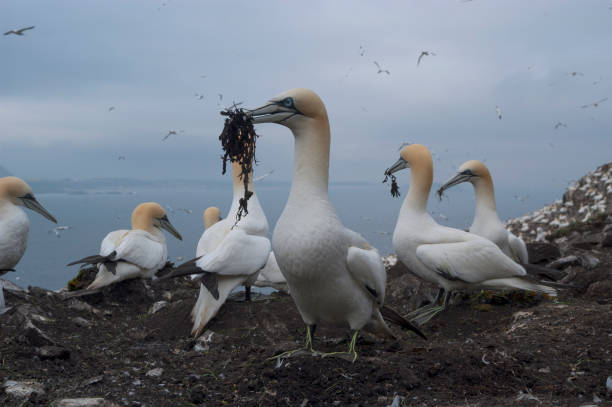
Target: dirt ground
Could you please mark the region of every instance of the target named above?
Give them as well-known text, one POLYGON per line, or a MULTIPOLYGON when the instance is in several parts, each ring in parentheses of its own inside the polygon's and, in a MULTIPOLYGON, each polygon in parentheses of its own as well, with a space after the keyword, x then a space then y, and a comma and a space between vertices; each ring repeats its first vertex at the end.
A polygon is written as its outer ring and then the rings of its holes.
MULTIPOLYGON (((563 290, 557 300, 526 293, 498 294, 487 292, 456 297, 452 306, 422 327, 428 341, 398 330, 398 340, 384 340, 365 334, 358 341, 359 358, 354 364, 339 358, 300 356, 279 361, 268 358, 283 351, 302 346, 305 328, 290 296, 278 293, 248 302, 228 301, 198 341, 191 336, 189 314, 197 295, 196 285, 186 280, 152 283, 141 280, 125 281, 98 294, 65 300, 57 293, 31 287, 28 294, 6 290, 7 304, 14 307, 0 318, 0 406, 46 406, 61 398, 99 397, 122 406, 318 405, 437 406, 611 406, 612 398, 606 389, 606 380, 612 373, 612 292, 611 288, 612 250, 600 242, 586 248, 566 240, 561 246, 535 247, 532 257, 544 264, 562 256, 576 254, 578 259, 560 268, 566 277, 563 281, 580 287, 563 290), (7 381, 34 380, 43 390, 19 399, 5 391, 7 381), (165 300, 166 306, 154 313, 149 313, 154 303, 165 300), (598 263, 579 261, 588 255, 597 258, 598 263)), ((389 271, 387 304, 404 314, 431 298, 436 290, 420 283, 399 264, 389 271)), ((323 352, 344 351, 348 346, 349 330, 322 326, 317 329, 314 348, 323 352)), ((607 236, 603 231, 609 223, 603 221, 597 228, 582 233, 600 233, 602 243, 607 236)), ((583 234, 572 240, 580 243, 583 234)))

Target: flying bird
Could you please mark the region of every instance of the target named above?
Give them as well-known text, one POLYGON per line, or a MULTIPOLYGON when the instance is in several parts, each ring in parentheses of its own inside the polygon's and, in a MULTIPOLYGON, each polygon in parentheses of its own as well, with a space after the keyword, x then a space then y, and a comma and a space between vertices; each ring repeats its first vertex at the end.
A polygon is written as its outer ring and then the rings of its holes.
POLYGON ((567 125, 566 124, 561 122, 557 122, 554 126, 555 131, 556 130, 560 127, 564 127, 567 128, 567 125))
POLYGON ((587 108, 592 106, 593 107, 597 108, 599 105, 599 104, 604 102, 608 100, 608 97, 601 99, 595 102, 588 104, 582 105, 581 108, 587 108))
POLYGON ((437 55, 433 52, 429 51, 422 51, 418 58, 417 63, 417 65, 418 67, 420 63, 422 58, 425 56, 435 56, 437 55))
POLYGON ((499 120, 503 119, 502 118, 502 112, 500 107, 498 106, 496 106, 495 110, 496 110, 498 117, 499 120))
POLYGON ((57 238, 60 238, 61 236, 60 232, 66 230, 71 229, 71 227, 67 226, 58 226, 54 228, 48 231, 50 232, 47 233, 54 233, 57 238))
POLYGON ((28 30, 31 30, 35 28, 35 26, 28 26, 30 27, 21 28, 17 30, 11 30, 7 32, 4 33, 5 36, 8 35, 12 34, 20 36, 24 36, 24 32, 28 30))
POLYGON ((116 109, 114 106, 111 106, 108 108, 108 112, 110 112, 116 109))
POLYGON ((195 95, 198 101, 199 100, 203 100, 204 96, 203 94, 195 93, 195 95))
POLYGON ((390 75, 390 72, 387 70, 382 70, 378 62, 374 61, 373 62, 377 67, 378 69, 377 74, 383 73, 387 73, 385 74, 390 75))
POLYGON ((360 48, 360 56, 364 56, 365 54, 365 50, 362 46, 358 47, 360 48))
POLYGON ((585 75, 581 72, 573 71, 574 72, 570 72, 566 74, 566 75, 574 77, 577 76, 583 76, 585 75))
POLYGON ((126 157, 124 156, 120 156, 122 155, 118 156, 118 160, 126 160, 126 157))
POLYGON ((273 169, 262 175, 254 178, 254 182, 256 182, 261 181, 274 173, 274 169, 273 169))

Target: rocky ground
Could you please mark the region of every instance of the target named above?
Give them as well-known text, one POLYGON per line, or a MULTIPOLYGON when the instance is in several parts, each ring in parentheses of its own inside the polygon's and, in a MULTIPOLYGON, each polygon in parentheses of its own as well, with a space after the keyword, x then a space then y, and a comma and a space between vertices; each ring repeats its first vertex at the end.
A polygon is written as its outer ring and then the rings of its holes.
MULTIPOLYGON (((305 329, 290 297, 279 293, 249 302, 229 301, 198 340, 190 336, 189 312, 197 296, 196 286, 189 280, 165 281, 156 285, 140 280, 127 281, 93 295, 67 299, 61 294, 33 287, 26 292, 14 287, 5 289, 7 303, 14 308, 0 316, 0 406, 115 406, 285 405, 476 406, 612 406, 612 218, 609 205, 586 220, 582 219, 561 235, 554 235, 554 229, 536 243, 537 234, 527 233, 531 262, 556 268, 563 282, 576 287, 562 291, 557 300, 522 292, 500 294, 484 292, 456 297, 450 308, 422 327, 429 340, 425 341, 409 333, 397 331, 398 341, 384 340, 365 334, 358 343, 359 358, 354 364, 342 359, 302 356, 279 361, 269 359, 272 355, 301 345, 305 329)), ((390 256, 387 304, 404 314, 432 299, 436 289, 420 282, 390 256)), ((315 338, 315 348, 325 352, 344 350, 348 345, 348 330, 321 326, 315 338)), ((542 225, 529 224, 528 232, 542 225)))

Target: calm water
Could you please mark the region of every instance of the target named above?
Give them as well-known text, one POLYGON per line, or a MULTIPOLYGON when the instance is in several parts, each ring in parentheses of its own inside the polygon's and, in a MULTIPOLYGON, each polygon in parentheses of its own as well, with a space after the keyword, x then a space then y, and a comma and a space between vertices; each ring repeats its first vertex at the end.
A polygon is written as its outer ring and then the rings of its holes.
MULTIPOLYGON (((168 216, 185 239, 181 242, 166 233, 170 261, 175 261, 179 256, 186 260, 194 257, 196 245, 203 231, 202 212, 207 206, 218 206, 222 211, 222 217, 226 214, 231 202, 231 186, 215 184, 207 187, 166 187, 162 189, 138 188, 90 191, 83 195, 55 194, 38 194, 38 198, 48 210, 56 216, 60 225, 70 226, 69 230, 61 231, 58 238, 52 230, 54 225, 32 211, 27 211, 31 223, 28 249, 14 272, 4 276, 24 287, 31 285, 54 289, 62 288, 78 272, 78 266, 66 267, 67 263, 85 256, 98 253, 101 240, 110 231, 122 228, 129 228, 131 211, 140 202, 155 201, 175 211, 168 210, 168 216), (192 210, 191 215, 176 209, 185 208, 192 210)), ((388 186, 381 184, 331 184, 330 196, 343 223, 348 227, 360 233, 383 254, 392 253, 391 237, 403 196, 396 200, 390 196, 388 186)), ((439 223, 464 228, 470 224, 473 211, 473 193, 470 185, 463 185, 450 190, 450 197, 439 202, 431 197, 429 207, 431 213, 439 223)), ((497 191, 498 208, 502 218, 516 217, 540 207, 561 195, 559 191, 531 191, 531 197, 523 203, 514 198, 513 192, 497 191)), ((273 184, 263 181, 255 185, 270 225, 270 234, 284 206, 289 192, 290 184, 273 184)), ((400 184, 401 193, 406 193, 408 186, 400 184)))

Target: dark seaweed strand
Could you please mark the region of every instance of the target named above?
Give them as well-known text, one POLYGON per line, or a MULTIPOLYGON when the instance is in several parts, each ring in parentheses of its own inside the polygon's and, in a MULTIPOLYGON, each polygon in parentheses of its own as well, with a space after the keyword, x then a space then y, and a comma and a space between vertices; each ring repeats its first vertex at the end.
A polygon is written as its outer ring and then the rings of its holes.
POLYGON ((252 170, 253 163, 256 164, 255 151, 255 143, 257 136, 254 129, 252 118, 235 105, 219 113, 222 115, 227 116, 222 133, 219 137, 224 153, 222 158, 223 164, 222 174, 225 174, 227 169, 227 161, 238 162, 241 167, 241 173, 239 176, 243 181, 245 190, 244 197, 240 199, 238 213, 237 211, 235 226, 242 216, 248 214, 248 200, 254 193, 248 190, 249 176, 252 170))
POLYGON ((394 197, 398 197, 401 195, 399 191, 399 187, 396 181, 396 177, 394 175, 390 174, 385 174, 385 178, 382 183, 386 183, 388 180, 388 178, 391 178, 391 195, 394 197))

